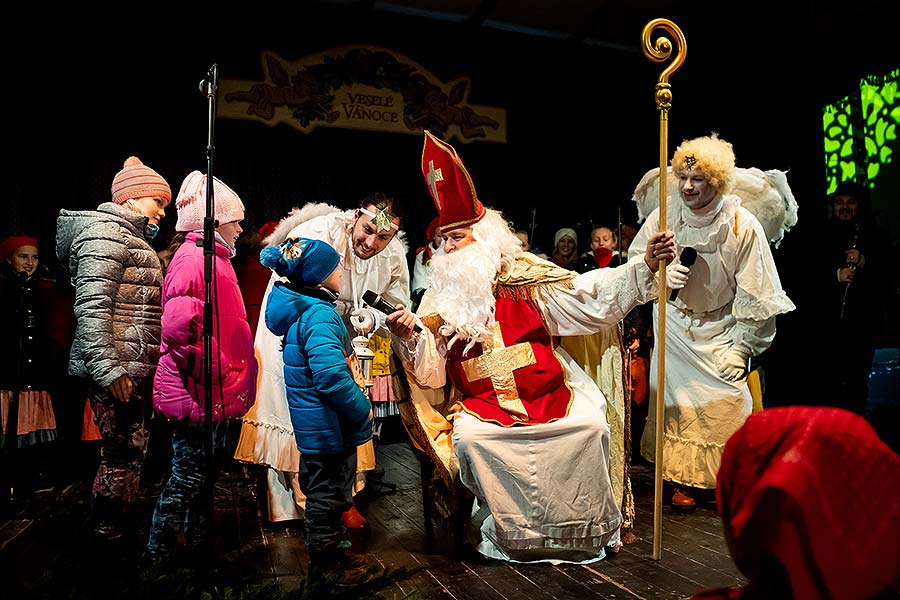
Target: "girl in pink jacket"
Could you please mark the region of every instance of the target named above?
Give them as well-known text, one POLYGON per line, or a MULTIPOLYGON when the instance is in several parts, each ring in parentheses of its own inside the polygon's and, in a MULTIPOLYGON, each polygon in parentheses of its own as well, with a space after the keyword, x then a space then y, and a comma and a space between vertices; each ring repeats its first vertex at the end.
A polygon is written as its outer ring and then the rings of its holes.
MULTIPOLYGON (((195 170, 183 182, 176 201, 178 216, 176 231, 187 233, 184 242, 174 254, 165 275, 162 294, 162 326, 160 358, 154 381, 153 405, 157 413, 174 422, 172 442, 173 450, 171 474, 155 506, 146 556, 152 561, 163 561, 174 555, 179 531, 183 531, 189 549, 200 551, 200 558, 208 552, 205 546, 213 481, 207 481, 205 410, 203 316, 206 286, 204 274, 203 219, 206 213, 206 176, 195 170)), ((230 259, 234 256, 235 243, 242 231, 240 223, 244 216, 244 207, 236 192, 214 177, 215 218, 216 222, 212 288, 212 331, 210 347, 212 362, 214 450, 224 450, 227 420, 242 417, 255 401, 257 364, 243 300, 230 259)))

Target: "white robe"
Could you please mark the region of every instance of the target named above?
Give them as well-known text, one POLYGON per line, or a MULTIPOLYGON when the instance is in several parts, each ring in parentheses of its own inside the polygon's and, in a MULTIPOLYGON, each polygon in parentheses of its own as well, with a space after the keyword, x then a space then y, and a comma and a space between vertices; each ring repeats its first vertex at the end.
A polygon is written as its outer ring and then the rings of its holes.
MULTIPOLYGON (((757 356, 770 346, 775 336, 775 316, 796 308, 782 289, 765 233, 759 221, 741 205, 738 196, 728 195, 716 198, 703 215, 694 214, 677 196, 669 201, 668 228, 673 231, 679 248, 692 247, 698 252, 696 262, 690 269, 687 284, 667 306, 666 315, 663 474, 665 480, 697 488, 714 489, 725 442, 744 422, 751 412, 752 400, 746 377, 734 383, 723 379, 716 365, 719 358, 735 344, 739 344, 751 356, 757 356)), ((641 454, 650 461, 655 461, 656 394, 658 354, 655 347, 651 363, 649 416, 641 440, 641 454)), ((659 227, 659 213, 657 208, 648 217, 632 243, 630 253, 632 258, 643 253, 647 240, 659 227)), ((654 334, 658 340, 658 306, 654 304, 654 334)))
MULTIPOLYGON (((555 350, 574 398, 568 416, 551 423, 527 426, 501 427, 463 412, 453 415, 452 442, 461 482, 474 494, 473 526, 480 532, 478 550, 487 557, 520 562, 590 562, 604 558, 606 548, 617 549, 622 518, 608 473, 610 432, 606 416, 606 400, 592 379, 559 347, 555 350)), ((536 303, 551 336, 589 335, 619 322, 631 308, 656 297, 656 279, 641 259, 614 269, 600 269, 574 277, 572 290, 557 286, 540 289, 536 303)), ((446 382, 445 342, 426 329, 415 339, 407 341, 395 338, 394 347, 411 376, 421 387, 442 388, 446 382)), ((418 314, 428 314, 431 293, 427 291, 418 314)))
MULTIPOLYGON (((260 365, 256 402, 243 418, 241 434, 234 456, 240 461, 269 466, 268 477, 268 496, 269 520, 278 521, 301 518, 305 502, 298 483, 299 455, 286 399, 281 340, 267 329, 264 318, 268 295, 278 276, 272 275, 262 303, 255 339, 255 350, 260 365)), ((292 228, 286 237, 303 237, 325 241, 339 252, 344 273, 336 306, 350 329, 349 316, 355 308, 364 306, 361 297, 369 289, 395 304, 409 305, 409 275, 405 246, 399 232, 381 253, 364 261, 355 255, 350 243, 348 229, 353 220, 354 211, 338 211, 312 218, 292 228)), ((371 445, 361 448, 358 458, 358 475, 354 492, 364 485, 363 471, 374 469, 374 455, 371 445)), ((375 315, 383 321, 384 315, 375 315)))

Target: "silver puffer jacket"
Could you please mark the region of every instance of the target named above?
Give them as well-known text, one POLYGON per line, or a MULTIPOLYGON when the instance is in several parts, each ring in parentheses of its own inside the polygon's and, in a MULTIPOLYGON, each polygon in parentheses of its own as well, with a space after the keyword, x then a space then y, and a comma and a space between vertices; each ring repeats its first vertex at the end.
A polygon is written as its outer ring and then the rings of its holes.
POLYGON ((157 254, 145 239, 144 234, 147 218, 125 207, 110 203, 102 203, 96 210, 78 211, 61 210, 57 222, 56 252, 59 259, 68 269, 75 291, 76 332, 70 354, 69 371, 71 375, 86 375, 105 388, 123 374, 136 378, 152 376, 158 362, 160 343, 162 274, 157 254))

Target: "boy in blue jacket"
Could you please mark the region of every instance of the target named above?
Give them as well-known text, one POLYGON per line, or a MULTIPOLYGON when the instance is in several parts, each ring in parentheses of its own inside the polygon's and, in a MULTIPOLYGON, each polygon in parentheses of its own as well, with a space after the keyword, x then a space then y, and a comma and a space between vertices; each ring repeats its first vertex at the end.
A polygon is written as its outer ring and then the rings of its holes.
POLYGON ((327 574, 339 585, 359 585, 370 581, 383 574, 383 568, 369 563, 363 556, 347 556, 341 543, 346 533, 340 516, 352 504, 352 485, 356 471, 356 447, 371 439, 373 430, 371 404, 364 392, 347 330, 334 305, 340 286, 342 272, 338 253, 325 242, 304 238, 289 238, 277 246, 268 246, 260 253, 260 262, 287 280, 275 283, 267 302, 265 322, 270 331, 282 338, 285 386, 291 419, 301 456, 299 479, 301 489, 307 497, 305 529, 305 543, 310 556, 310 577, 321 577, 327 574))

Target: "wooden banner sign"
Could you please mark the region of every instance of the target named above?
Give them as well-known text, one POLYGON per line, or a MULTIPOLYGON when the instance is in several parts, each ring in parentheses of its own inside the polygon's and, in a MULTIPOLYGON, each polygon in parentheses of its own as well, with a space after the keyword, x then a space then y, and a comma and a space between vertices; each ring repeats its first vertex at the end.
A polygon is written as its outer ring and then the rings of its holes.
POLYGON ((501 108, 468 104, 471 83, 468 78, 459 78, 445 84, 409 58, 389 50, 371 46, 350 46, 331 49, 289 62, 271 52, 263 52, 264 82, 223 79, 219 80, 218 115, 225 118, 257 120, 272 126, 283 122, 305 133, 322 126, 413 134, 420 135, 425 128, 446 140, 506 142, 506 110, 501 108))

